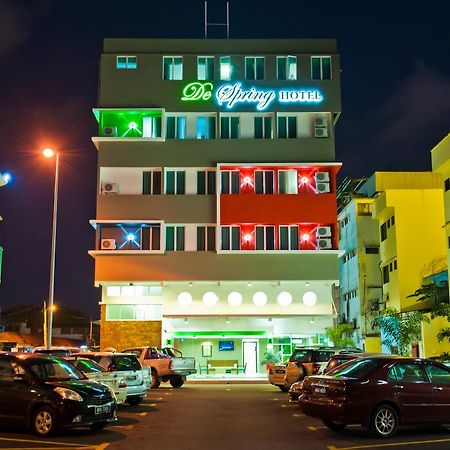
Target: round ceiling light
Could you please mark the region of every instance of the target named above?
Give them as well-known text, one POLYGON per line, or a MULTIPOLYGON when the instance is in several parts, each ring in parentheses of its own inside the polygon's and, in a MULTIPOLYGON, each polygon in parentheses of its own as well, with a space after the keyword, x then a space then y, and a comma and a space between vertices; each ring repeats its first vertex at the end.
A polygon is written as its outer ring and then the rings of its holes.
POLYGON ((178 296, 178 297, 177 301, 180 306, 182 306, 186 307, 191 305, 192 301, 192 295, 188 292, 181 292, 178 296))
POLYGON ((303 303, 307 306, 314 306, 317 302, 317 294, 311 291, 307 291, 303 296, 303 303))
POLYGON ((277 301, 280 306, 289 306, 292 302, 292 296, 289 292, 286 291, 280 292, 277 297, 277 301))
POLYGON ((214 292, 210 291, 208 292, 206 292, 203 296, 203 304, 208 307, 212 307, 216 305, 218 301, 218 297, 217 296, 214 292))
POLYGON ((262 306, 266 305, 267 301, 267 296, 264 292, 258 291, 260 292, 256 292, 253 296, 253 303, 257 306, 262 306))
POLYGON ((242 301, 242 296, 239 292, 233 291, 235 292, 231 292, 228 296, 228 302, 230 306, 236 307, 241 305, 242 301))

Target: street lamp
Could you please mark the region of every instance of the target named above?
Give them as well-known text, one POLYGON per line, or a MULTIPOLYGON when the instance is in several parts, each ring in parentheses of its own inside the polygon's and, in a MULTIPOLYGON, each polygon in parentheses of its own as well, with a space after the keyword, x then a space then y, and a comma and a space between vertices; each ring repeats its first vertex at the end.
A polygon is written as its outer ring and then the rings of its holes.
POLYGON ((54 289, 55 267, 56 238, 57 224, 57 210, 58 188, 59 166, 59 154, 51 149, 47 148, 42 151, 43 156, 49 159, 56 155, 55 166, 54 193, 53 198, 53 209, 52 232, 51 257, 50 270, 49 296, 47 310, 47 333, 45 345, 50 350, 52 343, 52 333, 53 315, 54 289))

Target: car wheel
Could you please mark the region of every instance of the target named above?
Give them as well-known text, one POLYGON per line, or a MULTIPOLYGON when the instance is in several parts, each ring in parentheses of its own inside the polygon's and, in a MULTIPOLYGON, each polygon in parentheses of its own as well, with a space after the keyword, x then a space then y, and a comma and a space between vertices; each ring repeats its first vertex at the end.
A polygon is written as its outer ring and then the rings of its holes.
POLYGON ((140 404, 142 400, 140 397, 131 397, 127 399, 127 401, 131 406, 135 406, 140 404))
POLYGON ((280 386, 278 386, 281 391, 284 392, 288 392, 288 388, 287 388, 284 386, 278 385, 280 386))
POLYGON ((343 430, 346 426, 347 424, 344 422, 336 421, 329 419, 323 419, 323 424, 324 422, 325 426, 334 431, 339 431, 343 430))
POLYGON ((184 383, 184 381, 182 377, 175 377, 170 379, 170 383, 173 388, 180 388, 184 383))
POLYGON ((154 369, 151 370, 152 380, 151 385, 151 389, 154 389, 159 388, 160 384, 160 383, 157 371, 154 369))
POLYGON ((47 406, 40 407, 34 412, 31 423, 31 427, 34 433, 40 436, 47 436, 54 435, 58 431, 58 427, 57 414, 51 407, 47 406))
POLYGON ((100 431, 104 429, 106 427, 107 423, 108 422, 97 422, 99 423, 92 424, 90 427, 91 430, 94 431, 100 431))
POLYGON ((394 408, 388 405, 381 405, 376 409, 372 415, 371 422, 370 426, 371 430, 375 436, 383 438, 389 438, 393 436, 396 432, 398 427, 399 421, 398 415, 394 408))

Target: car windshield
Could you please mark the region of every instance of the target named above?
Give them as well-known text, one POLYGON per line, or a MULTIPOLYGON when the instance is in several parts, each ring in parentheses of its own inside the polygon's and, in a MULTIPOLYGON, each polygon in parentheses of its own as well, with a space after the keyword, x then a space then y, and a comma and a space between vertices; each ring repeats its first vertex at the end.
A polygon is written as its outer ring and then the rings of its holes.
POLYGON ((37 361, 35 360, 29 362, 28 366, 31 371, 37 376, 40 381, 64 381, 85 379, 84 375, 71 364, 62 360, 54 358, 37 361))
POLYGON ((361 360, 351 361, 345 364, 336 367, 331 370, 327 373, 328 376, 341 377, 345 377, 349 378, 358 379, 365 377, 370 374, 373 370, 379 366, 379 363, 374 360, 369 359, 365 360, 361 360))
POLYGON ((84 360, 80 359, 79 360, 75 360, 70 362, 81 371, 85 373, 91 373, 108 372, 103 367, 96 362, 92 360, 82 359, 84 360))
POLYGON ((306 362, 311 361, 312 355, 312 351, 310 350, 296 350, 292 355, 289 360, 291 362, 306 362))
POLYGON ((141 370, 141 365, 139 361, 135 355, 121 355, 119 356, 114 356, 112 357, 114 365, 115 370, 119 371, 136 370, 141 370))

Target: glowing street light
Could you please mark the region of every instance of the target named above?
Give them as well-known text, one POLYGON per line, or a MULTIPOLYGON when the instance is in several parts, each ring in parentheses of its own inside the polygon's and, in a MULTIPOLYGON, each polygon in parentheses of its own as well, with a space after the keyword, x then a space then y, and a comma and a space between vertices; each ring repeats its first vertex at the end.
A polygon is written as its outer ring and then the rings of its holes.
POLYGON ((50 271, 49 296, 47 310, 47 335, 45 344, 47 348, 51 348, 52 342, 52 330, 54 306, 54 291, 55 269, 56 238, 57 224, 57 210, 58 192, 59 170, 59 153, 49 148, 45 148, 42 152, 44 157, 49 159, 56 155, 55 164, 54 195, 53 196, 53 209, 52 232, 51 256, 50 271))

